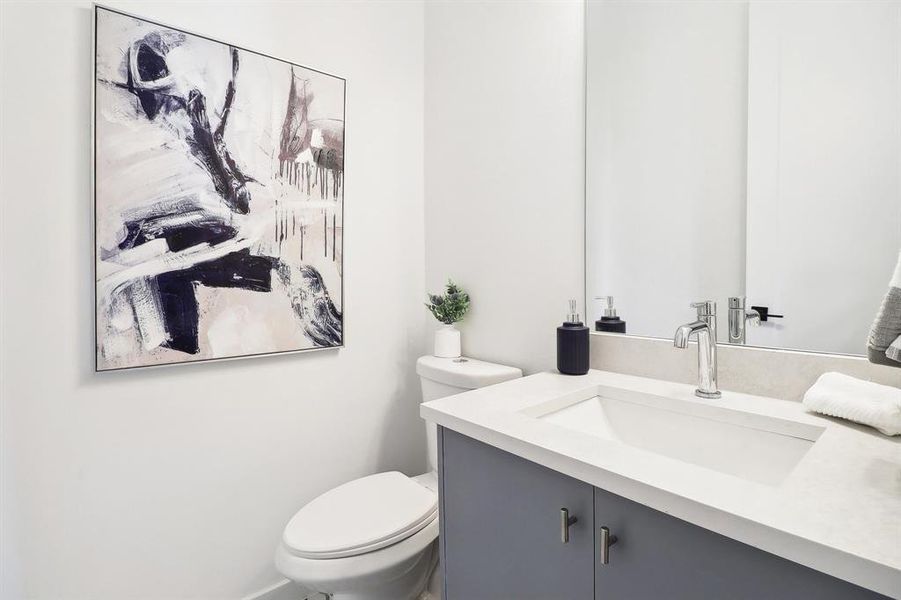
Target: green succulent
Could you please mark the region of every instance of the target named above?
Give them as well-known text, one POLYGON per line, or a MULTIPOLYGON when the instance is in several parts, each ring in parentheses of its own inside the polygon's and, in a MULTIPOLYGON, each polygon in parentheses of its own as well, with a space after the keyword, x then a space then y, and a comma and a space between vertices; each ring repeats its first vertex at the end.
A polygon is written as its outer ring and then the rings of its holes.
POLYGON ((468 294, 449 279, 445 291, 445 295, 428 294, 429 301, 425 305, 436 319, 441 322, 448 325, 461 321, 469 309, 470 303, 470 298, 468 294))

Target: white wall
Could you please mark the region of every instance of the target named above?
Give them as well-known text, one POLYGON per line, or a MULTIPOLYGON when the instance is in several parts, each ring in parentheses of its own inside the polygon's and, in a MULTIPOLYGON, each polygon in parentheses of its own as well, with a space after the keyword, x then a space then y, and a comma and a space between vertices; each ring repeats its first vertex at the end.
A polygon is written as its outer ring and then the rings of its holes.
POLYGON ((92 372, 90 167, 91 7, 89 1, 2 3, 0 210, 2 381, 2 597, 122 599, 239 598, 278 580, 271 558, 285 523, 306 500, 345 480, 391 467, 413 474, 425 467, 424 434, 418 415, 418 384, 412 365, 425 340, 423 313, 423 7, 416 2, 316 3, 247 2, 114 3, 119 7, 244 46, 342 75, 348 79, 347 122, 346 350, 98 375, 92 372))
POLYGON ((583 122, 584 100, 583 9, 582 2, 433 2, 426 4, 426 281, 429 289, 437 292, 449 276, 471 292, 474 307, 462 326, 464 354, 521 367, 530 372, 555 367, 555 329, 566 317, 566 299, 583 297, 583 122))
POLYGON ((865 355, 868 330, 885 294, 901 242, 901 33, 901 2, 811 1, 751 3, 750 9, 747 296, 751 304, 767 306, 786 317, 748 330, 749 344, 865 355))
MULTIPOLYGON (((600 303, 589 300, 596 295, 614 295, 620 318, 626 320, 628 334, 670 337, 678 325, 694 319, 691 301, 717 299, 725 316, 726 298, 744 293, 747 93, 747 3, 706 1, 603 0, 587 3, 587 136, 586 153, 587 291, 592 321, 602 313, 600 303)), ((727 339, 727 327, 721 326, 718 338, 727 339)))

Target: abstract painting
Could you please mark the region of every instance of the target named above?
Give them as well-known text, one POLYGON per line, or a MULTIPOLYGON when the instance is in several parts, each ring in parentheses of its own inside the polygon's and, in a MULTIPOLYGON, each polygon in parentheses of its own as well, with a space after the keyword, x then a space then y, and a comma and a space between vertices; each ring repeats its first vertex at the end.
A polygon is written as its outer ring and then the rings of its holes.
POLYGON ((343 345, 343 240, 345 79, 109 9, 95 7, 94 200, 96 307, 96 367, 97 371, 337 347, 343 345))

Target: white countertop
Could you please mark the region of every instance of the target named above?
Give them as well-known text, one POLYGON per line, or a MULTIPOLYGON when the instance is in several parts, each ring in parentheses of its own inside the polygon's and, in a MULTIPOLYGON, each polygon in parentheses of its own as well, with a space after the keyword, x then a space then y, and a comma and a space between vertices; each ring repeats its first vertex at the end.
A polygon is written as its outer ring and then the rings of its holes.
POLYGON ((889 438, 869 428, 807 413, 800 403, 725 391, 721 400, 702 400, 693 395, 693 386, 594 370, 583 376, 542 373, 422 404, 421 415, 427 420, 673 516, 788 559, 891 597, 901 598, 901 438, 889 438), (758 483, 559 426, 522 414, 525 409, 599 385, 624 388, 655 395, 724 406, 735 410, 821 426, 826 430, 779 486, 758 483))

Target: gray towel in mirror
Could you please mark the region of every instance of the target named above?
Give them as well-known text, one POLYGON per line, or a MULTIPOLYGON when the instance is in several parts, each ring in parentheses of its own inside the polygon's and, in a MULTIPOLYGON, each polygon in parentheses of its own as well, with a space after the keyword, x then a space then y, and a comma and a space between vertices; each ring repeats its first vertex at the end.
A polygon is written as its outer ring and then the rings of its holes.
POLYGON ((895 361, 901 363, 901 334, 895 340, 888 348, 885 353, 887 357, 895 361))
POLYGON ((867 354, 870 362, 898 367, 901 367, 901 252, 899 252, 898 262, 891 280, 889 289, 884 298, 879 311, 870 331, 867 346, 867 354))

